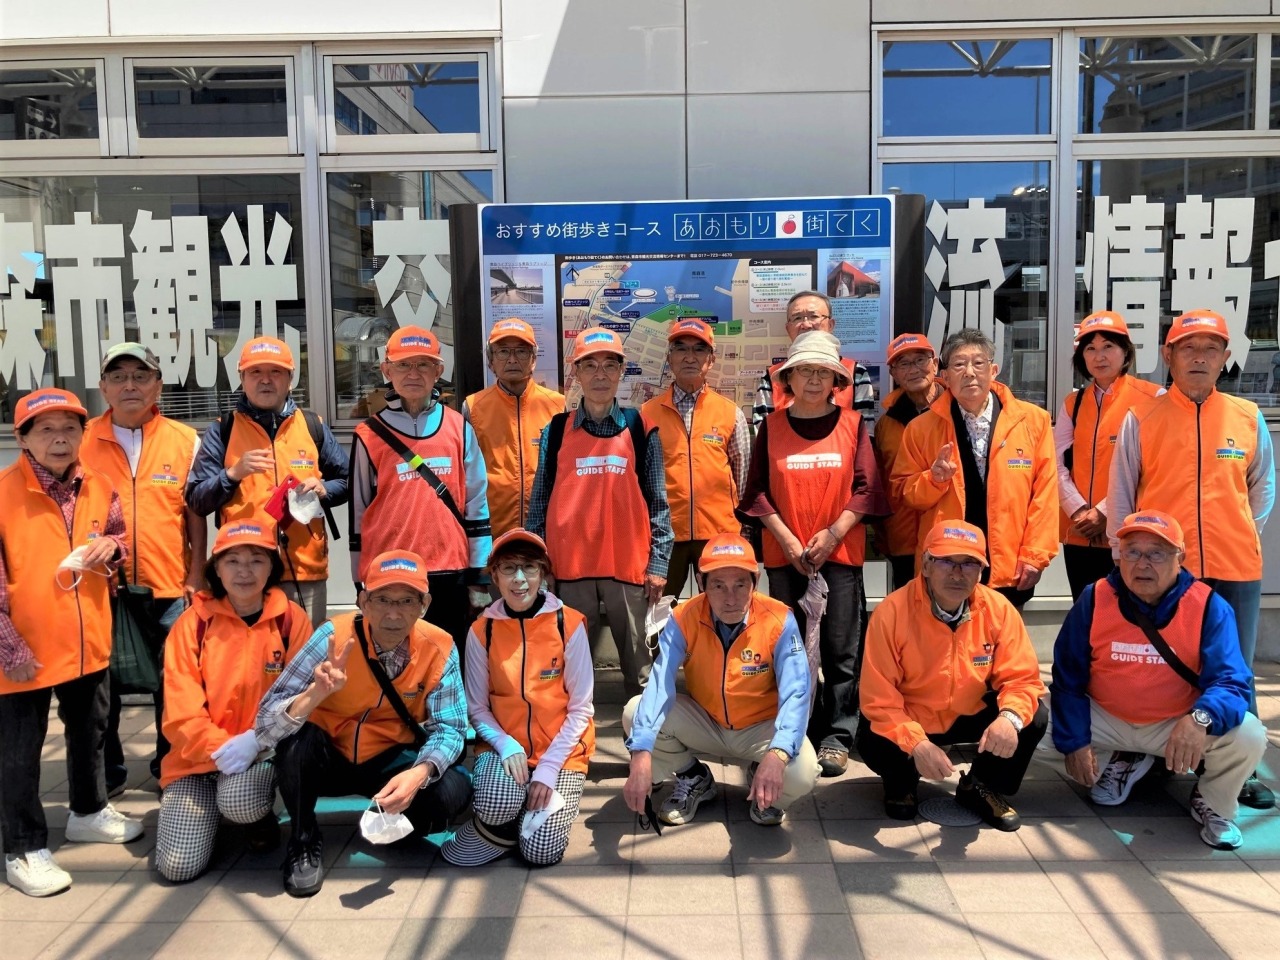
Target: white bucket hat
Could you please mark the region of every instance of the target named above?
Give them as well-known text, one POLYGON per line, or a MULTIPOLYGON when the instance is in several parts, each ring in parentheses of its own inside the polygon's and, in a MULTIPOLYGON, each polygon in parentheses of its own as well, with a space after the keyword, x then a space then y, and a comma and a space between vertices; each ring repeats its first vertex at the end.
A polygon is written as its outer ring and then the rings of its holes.
POLYGON ((832 370, 839 377, 849 378, 848 371, 841 361, 840 342, 833 334, 823 331, 813 330, 801 333, 790 345, 787 359, 776 372, 775 379, 784 383, 786 372, 798 366, 811 366, 832 370))

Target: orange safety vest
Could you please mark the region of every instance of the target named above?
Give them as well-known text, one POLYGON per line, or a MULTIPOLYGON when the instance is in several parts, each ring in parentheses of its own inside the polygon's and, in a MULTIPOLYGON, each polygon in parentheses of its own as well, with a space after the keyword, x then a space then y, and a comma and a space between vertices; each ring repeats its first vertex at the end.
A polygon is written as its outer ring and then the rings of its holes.
POLYGON ((641 409, 644 416, 657 426, 663 447, 667 493, 675 541, 706 540, 721 532, 735 531, 740 527, 733 515, 739 494, 728 456, 728 447, 735 430, 738 412, 735 403, 705 386, 696 397, 692 419, 692 431, 686 429, 683 416, 674 404, 672 387, 645 402, 641 409))
POLYGON ((562 394, 530 381, 522 395, 515 396, 496 384, 468 397, 466 403, 467 411, 487 468, 490 523, 494 538, 525 524, 529 502, 538 464, 542 431, 553 416, 565 410, 565 399, 562 394))
MULTIPOLYGON (((783 523, 804 545, 820 530, 834 522, 844 510, 852 495, 855 467, 854 463, 861 417, 846 409, 841 414, 834 431, 820 441, 805 440, 792 428, 786 412, 776 412, 767 418, 768 445, 769 495, 783 523)), ((829 556, 829 562, 855 566, 863 565, 865 550, 865 524, 858 522, 829 556)), ((765 530, 763 537, 765 567, 773 568, 790 566, 780 545, 770 531, 765 530)))
POLYGON ((1174 385, 1164 394, 1133 410, 1140 426, 1141 469, 1135 501, 1135 510, 1161 510, 1175 516, 1183 530, 1186 547, 1184 566, 1198 578, 1209 577, 1235 581, 1254 581, 1262 577, 1262 552, 1249 501, 1247 472, 1257 450, 1258 408, 1254 403, 1215 390, 1198 406, 1174 385))
POLYGON ((106 532, 113 491, 110 480, 82 464, 83 475, 77 496, 70 535, 60 506, 43 491, 27 457, 20 453, 17 461, 0 473, 0 543, 6 566, 9 615, 14 627, 42 666, 32 681, 14 684, 0 671, 0 695, 50 687, 108 668, 112 643, 109 577, 86 571, 74 590, 63 590, 55 581, 55 570, 73 549, 106 532))
MULTIPOLYGON (((1101 409, 1096 401, 1096 392, 1092 383, 1086 385, 1075 423, 1072 450, 1072 480, 1090 508, 1105 499, 1111 463, 1119 430, 1126 414, 1133 406, 1155 396, 1161 387, 1145 380, 1125 375, 1113 382, 1111 391, 1103 395, 1101 409)), ((1060 510, 1060 537, 1063 543, 1089 547, 1089 541, 1072 532, 1070 518, 1060 510)), ((1063 401, 1069 416, 1075 408, 1077 391, 1072 391, 1063 401)))
MULTIPOLYGON (((645 451, 635 449, 629 428, 609 438, 595 437, 584 428, 573 426, 573 414, 562 414, 566 419, 547 511, 545 537, 554 575, 558 581, 603 578, 642 586, 650 552, 649 510, 638 481, 645 451)), ((646 417, 643 422, 645 437, 655 428, 646 417)))
POLYGON ((150 587, 157 598, 181 598, 192 559, 188 548, 184 492, 198 439, 195 429, 157 413, 141 427, 142 443, 136 474, 130 467, 128 455, 114 436, 110 411, 89 421, 81 451, 81 461, 109 478, 119 494, 126 524, 129 559, 124 572, 130 582, 150 587))
MULTIPOLYGON (((528 619, 479 617, 471 628, 488 653, 489 705, 502 730, 521 744, 532 770, 560 731, 567 715, 570 695, 563 681, 566 639, 586 624, 582 614, 570 608, 561 607, 554 611, 543 611, 528 619)), ((594 719, 571 751, 562 769, 585 773, 595 747, 594 719)), ((492 746, 477 743, 478 752, 492 751, 492 746)))
MULTIPOLYGON (((846 369, 849 382, 847 386, 835 389, 830 400, 838 407, 852 409, 854 398, 855 361, 846 357, 841 357, 841 363, 846 369)), ((774 412, 785 410, 793 403, 794 395, 784 392, 776 379, 776 375, 786 360, 772 364, 768 369, 769 382, 772 386, 774 412)))
MULTIPOLYGON (((1094 583, 1094 613, 1090 632, 1091 660, 1088 694, 1105 711, 1128 723, 1142 725, 1163 721, 1190 713, 1201 693, 1189 684, 1170 666, 1150 643, 1142 629, 1122 616, 1116 589, 1104 579, 1094 583)), ((1206 610, 1212 591, 1205 583, 1197 581, 1182 595, 1170 624, 1160 629, 1160 634, 1180 660, 1198 674, 1201 668, 1201 641, 1206 610)))
MULTIPOLYGON (((224 458, 224 466, 232 465, 252 449, 272 448, 274 460, 274 471, 250 475, 238 484, 230 500, 219 510, 218 525, 263 509, 289 473, 301 480, 311 477, 322 478, 318 460, 319 454, 306 423, 302 410, 298 409, 280 424, 273 442, 258 423, 240 411, 235 412, 224 458)), ((291 519, 284 528, 287 534, 287 554, 285 558, 285 579, 303 581, 326 580, 328 576, 328 544, 324 518, 318 518, 305 525, 291 519)))
MULTIPOLYGON (((376 435, 365 420, 354 429, 369 456, 376 478, 377 492, 361 519, 361 568, 358 575, 363 580, 369 561, 385 551, 410 550, 423 557, 432 573, 465 571, 469 565, 468 535, 437 493, 405 459, 376 435)), ((443 406, 440 426, 432 436, 417 438, 403 433, 382 422, 418 456, 446 486, 459 510, 465 510, 467 501, 464 459, 464 421, 458 412, 443 406)))
MULTIPOLYGON (((348 662, 346 686, 324 700, 309 717, 309 721, 322 728, 346 758, 353 763, 362 763, 397 745, 413 745, 414 737, 384 695, 368 664, 368 660, 357 639, 348 662)), ((447 632, 422 620, 417 620, 410 638, 410 660, 401 674, 392 680, 412 718, 421 723, 426 717, 428 696, 441 682, 453 644, 447 632)), ((356 636, 355 623, 358 613, 348 613, 332 619, 336 649, 340 649, 347 639, 356 636)), ((374 642, 365 629, 369 656, 376 656, 374 642)))
POLYGON ((740 730, 776 718, 778 711, 777 680, 774 668, 775 645, 782 634, 790 607, 779 601, 755 592, 749 606, 746 625, 727 650, 714 627, 709 601, 703 593, 676 607, 674 615, 686 642, 685 679, 689 694, 722 728, 740 730))
MULTIPOLYGON (((920 537, 924 531, 920 531, 921 513, 905 504, 900 496, 886 483, 886 494, 891 510, 891 515, 882 522, 890 556, 905 556, 914 554, 920 537)), ((899 449, 907 426, 895 417, 887 413, 878 420, 872 440, 882 477, 887 481, 899 449)), ((904 397, 904 391, 899 388, 891 392, 883 401, 883 408, 888 412, 904 397)))
POLYGON ((304 645, 310 634, 310 623, 304 610, 288 599, 278 587, 267 591, 259 619, 249 627, 226 598, 216 599, 206 591, 197 592, 190 607, 180 615, 166 638, 165 649, 163 734, 172 746, 162 761, 161 788, 187 775, 215 772, 217 765, 209 756, 231 737, 254 728, 259 702, 284 669, 286 652, 304 645))

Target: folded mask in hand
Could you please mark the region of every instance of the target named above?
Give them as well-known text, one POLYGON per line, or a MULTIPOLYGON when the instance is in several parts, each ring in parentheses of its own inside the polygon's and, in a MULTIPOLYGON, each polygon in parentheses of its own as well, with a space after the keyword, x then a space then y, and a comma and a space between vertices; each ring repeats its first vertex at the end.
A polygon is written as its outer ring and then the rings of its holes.
POLYGON ((59 564, 55 572, 55 581, 60 588, 69 591, 75 589, 81 581, 85 572, 90 572, 105 576, 109 575, 108 571, 86 564, 85 557, 89 550, 89 544, 84 544, 73 549, 59 564))
POLYGON ((297 487, 288 490, 287 496, 289 513, 294 520, 302 524, 307 524, 312 520, 320 518, 323 514, 323 508, 318 494, 314 491, 297 487))
POLYGON ((393 843, 409 835, 414 829, 410 820, 404 814, 387 814, 375 800, 374 807, 363 812, 360 822, 360 830, 364 838, 373 844, 382 845, 393 843))
POLYGON ((529 811, 525 814, 521 828, 521 837, 527 840, 532 837, 551 815, 562 809, 565 805, 565 800, 559 792, 553 789, 548 804, 541 809, 529 811))
POLYGON ((676 597, 669 595, 664 595, 655 603, 649 605, 646 612, 644 631, 646 638, 656 637, 665 627, 671 615, 672 608, 676 601, 676 597))

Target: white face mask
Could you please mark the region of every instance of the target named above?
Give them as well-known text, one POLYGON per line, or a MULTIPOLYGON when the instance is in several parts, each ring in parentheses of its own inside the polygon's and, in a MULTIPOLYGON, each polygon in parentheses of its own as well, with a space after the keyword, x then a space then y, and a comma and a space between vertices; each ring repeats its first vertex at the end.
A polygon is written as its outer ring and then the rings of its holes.
POLYGON ((676 597, 669 595, 664 595, 655 603, 649 605, 646 612, 644 630, 647 646, 651 652, 656 652, 657 639, 666 625, 671 615, 672 608, 676 601, 676 597))
POLYGON ((89 549, 89 545, 85 544, 73 549, 60 563, 55 572, 55 583, 62 589, 66 591, 74 590, 82 581, 84 573, 94 573, 105 577, 110 575, 108 570, 86 565, 84 558, 89 549))
POLYGON ((308 524, 312 520, 323 516, 323 508, 318 494, 311 490, 304 490, 295 487, 289 490, 287 495, 289 511, 294 520, 302 524, 308 524))
POLYGON ((540 810, 526 812, 521 828, 521 837, 527 840, 532 837, 551 815, 562 809, 565 805, 565 801, 562 795, 556 790, 552 790, 550 799, 547 805, 540 810))
POLYGON ((410 820, 404 814, 387 814, 375 800, 374 806, 363 813, 359 824, 361 833, 366 840, 375 845, 384 845, 393 843, 409 835, 414 829, 410 820))

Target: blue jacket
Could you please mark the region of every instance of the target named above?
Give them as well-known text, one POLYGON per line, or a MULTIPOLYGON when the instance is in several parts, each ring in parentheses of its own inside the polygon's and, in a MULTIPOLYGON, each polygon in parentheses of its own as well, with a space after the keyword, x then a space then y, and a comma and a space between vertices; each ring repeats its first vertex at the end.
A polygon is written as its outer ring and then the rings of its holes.
MULTIPOLYGON (((1090 700, 1088 696, 1092 651, 1090 639, 1094 610, 1094 584, 1087 587, 1068 614, 1055 642, 1051 684, 1052 738, 1055 746, 1064 756, 1091 743, 1090 700)), ((1252 675, 1241 654, 1234 611, 1222 597, 1213 592, 1206 607, 1201 644, 1200 696, 1194 705, 1214 718, 1209 734, 1217 737, 1239 726, 1248 707, 1252 675)), ((1106 578, 1113 587, 1149 617, 1159 629, 1170 623, 1181 599, 1196 579, 1190 572, 1182 568, 1175 583, 1153 608, 1134 596, 1124 584, 1117 569, 1106 578)))

